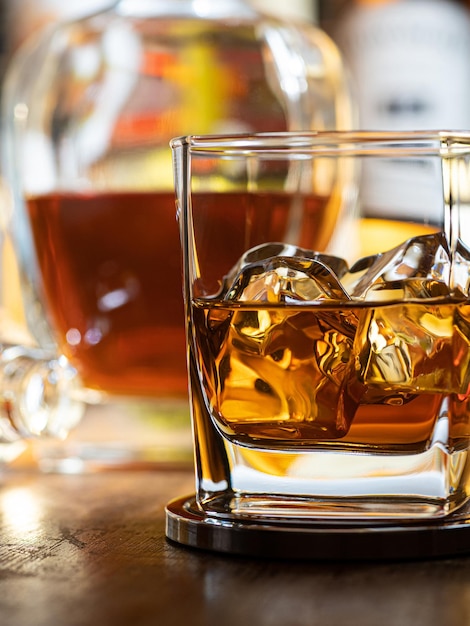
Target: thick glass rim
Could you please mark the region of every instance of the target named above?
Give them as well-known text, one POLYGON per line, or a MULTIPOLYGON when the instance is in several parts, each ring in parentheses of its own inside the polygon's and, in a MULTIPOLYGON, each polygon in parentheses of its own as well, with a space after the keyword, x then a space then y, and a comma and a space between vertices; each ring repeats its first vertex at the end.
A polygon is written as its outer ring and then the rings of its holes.
POLYGON ((172 149, 185 148, 190 154, 217 156, 246 156, 253 155, 266 156, 290 153, 295 154, 351 155, 404 156, 423 155, 434 156, 446 156, 470 154, 470 130, 468 131, 309 131, 305 132, 295 131, 229 134, 191 135, 175 137, 169 142, 172 149))

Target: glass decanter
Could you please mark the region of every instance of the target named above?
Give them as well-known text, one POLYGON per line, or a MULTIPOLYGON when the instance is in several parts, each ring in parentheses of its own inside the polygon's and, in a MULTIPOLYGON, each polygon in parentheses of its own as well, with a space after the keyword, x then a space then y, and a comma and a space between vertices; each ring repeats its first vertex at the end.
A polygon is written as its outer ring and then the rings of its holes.
MULTIPOLYGON (((105 463, 177 461, 192 457, 187 390, 185 326, 182 296, 179 234, 175 214, 170 138, 189 133, 250 132, 348 128, 351 124, 351 104, 341 58, 333 41, 312 24, 293 24, 260 14, 243 0, 120 0, 110 9, 51 28, 18 52, 5 83, 3 172, 13 196, 12 236, 19 266, 28 325, 39 344, 66 356, 82 377, 85 387, 98 394, 98 403, 85 415, 90 428, 75 431, 82 447, 76 454, 96 453, 105 463)), ((223 207, 215 217, 221 230, 226 227, 223 207)))
POLYGON ((37 347, 29 334, 9 317, 4 310, 0 308, 0 465, 11 462, 21 455, 34 440, 41 440, 44 445, 55 446, 57 441, 64 440, 79 423, 84 413, 85 405, 82 399, 82 386, 76 371, 68 362, 64 356, 59 356, 37 347))

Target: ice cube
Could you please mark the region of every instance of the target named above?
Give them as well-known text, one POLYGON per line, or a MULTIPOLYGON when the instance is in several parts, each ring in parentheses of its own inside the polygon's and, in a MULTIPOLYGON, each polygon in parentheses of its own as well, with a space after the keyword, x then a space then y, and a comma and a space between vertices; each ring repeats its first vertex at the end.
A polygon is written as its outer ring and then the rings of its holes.
POLYGON ((271 256, 265 259, 256 257, 256 261, 249 263, 252 255, 245 255, 240 271, 234 277, 230 283, 230 278, 234 272, 225 281, 226 288, 225 300, 273 303, 289 303, 324 300, 346 301, 350 299, 348 295, 343 288, 335 272, 331 270, 331 265, 344 272, 348 267, 342 259, 318 254, 316 258, 301 256, 290 257, 284 256, 271 256), (330 261, 328 266, 325 261, 330 261))
POLYGON ((335 439, 345 435, 355 415, 364 386, 357 379, 352 351, 356 321, 354 311, 304 309, 260 309, 256 311, 241 309, 235 311, 217 359, 223 367, 217 378, 222 381, 217 405, 217 415, 241 435, 255 429, 258 437, 291 440, 301 439, 308 440, 335 439))
POLYGON ((262 244, 254 247, 245 252, 231 273, 231 275, 239 273, 245 267, 254 263, 267 260, 276 257, 284 257, 315 260, 324 263, 339 279, 349 271, 347 262, 342 258, 318 252, 288 244, 277 242, 271 242, 266 244, 262 244))
POLYGON ((368 388, 362 399, 361 403, 407 403, 416 393, 444 393, 467 394, 470 388, 468 374, 470 343, 464 303, 455 302, 468 297, 469 283, 470 251, 459 239, 453 254, 442 232, 411 239, 390 251, 358 261, 343 280, 353 300, 376 304, 360 310, 355 346, 359 378, 368 388), (381 306, 384 301, 388 306, 381 306))
POLYGON ((367 398, 376 403, 378 399, 374 389, 382 389, 385 404, 392 398, 394 402, 401 395, 404 403, 410 393, 451 393, 468 394, 468 356, 470 352, 470 342, 468 338, 468 324, 457 304, 446 304, 410 302, 382 307, 368 307, 359 318, 358 329, 354 347, 357 357, 359 379, 370 388, 362 401, 367 403, 367 398))
POLYGON ((408 278, 391 282, 386 282, 374 284, 368 288, 364 298, 365 301, 377 303, 378 304, 386 302, 399 301, 405 301, 428 298, 440 298, 450 295, 450 290, 446 283, 441 281, 418 277, 420 278, 408 278))
POLYGON ((430 297, 446 295, 450 295, 451 255, 447 241, 443 233, 435 233, 410 239, 389 251, 361 259, 352 266, 347 276, 342 280, 352 299, 369 301, 376 300, 381 301, 417 297, 430 297))

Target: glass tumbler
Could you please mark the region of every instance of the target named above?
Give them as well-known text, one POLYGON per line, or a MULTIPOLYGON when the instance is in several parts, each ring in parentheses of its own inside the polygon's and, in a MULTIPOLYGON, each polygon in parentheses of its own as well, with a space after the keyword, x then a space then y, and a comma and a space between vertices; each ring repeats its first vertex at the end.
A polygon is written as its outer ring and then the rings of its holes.
POLYGON ((276 523, 322 520, 438 520, 462 506, 469 497, 470 373, 470 273, 470 134, 424 133, 317 132, 183 137, 172 140, 183 253, 192 415, 196 458, 196 492, 193 510, 216 524, 237 520, 276 523))

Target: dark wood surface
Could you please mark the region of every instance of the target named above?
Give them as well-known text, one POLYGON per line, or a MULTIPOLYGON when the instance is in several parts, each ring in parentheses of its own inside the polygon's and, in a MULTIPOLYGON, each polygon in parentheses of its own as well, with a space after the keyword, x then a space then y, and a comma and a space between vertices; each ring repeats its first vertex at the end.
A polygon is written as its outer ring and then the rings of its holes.
POLYGON ((0 492, 0 626, 144 626, 149 625, 236 626, 352 626, 420 626, 462 626, 470 624, 470 557, 387 563, 330 563, 281 561, 244 558, 207 553, 170 544, 164 535, 164 506, 169 499, 193 491, 192 472, 158 471, 115 471, 78 475, 42 474, 36 471, 8 471, 3 474, 0 492))

